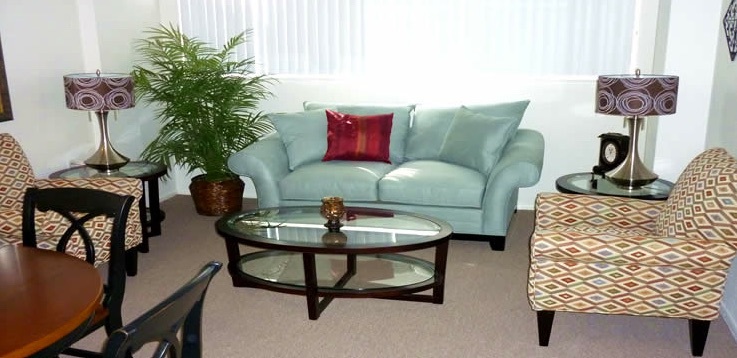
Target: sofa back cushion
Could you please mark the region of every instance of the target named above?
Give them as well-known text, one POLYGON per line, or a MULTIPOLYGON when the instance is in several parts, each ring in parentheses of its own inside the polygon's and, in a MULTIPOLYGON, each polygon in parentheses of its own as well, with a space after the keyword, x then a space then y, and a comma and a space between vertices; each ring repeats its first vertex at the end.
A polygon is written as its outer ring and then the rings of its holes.
MULTIPOLYGON (((418 105, 415 111, 413 122, 408 134, 404 161, 424 159, 437 160, 449 128, 460 106, 448 107, 443 107, 423 105, 418 105)), ((529 99, 511 102, 503 102, 492 104, 465 105, 469 110, 486 115, 496 117, 509 117, 515 120, 515 128, 519 126, 525 111, 529 104, 529 99)))
POLYGON ((692 237, 709 240, 728 241, 737 246, 737 161, 722 148, 713 148, 705 151, 692 160, 678 178, 656 222, 657 235, 667 237, 692 237))
MULTIPOLYGON (((342 113, 358 115, 373 115, 393 113, 392 126, 390 138, 389 156, 392 164, 398 164, 403 162, 405 155, 405 146, 407 134, 409 130, 410 121, 415 105, 409 105, 351 104, 311 102, 303 102, 304 111, 320 110, 331 109, 342 113)), ((324 134, 325 139, 328 134, 324 134)))
POLYGON ((274 113, 268 114, 268 117, 276 129, 281 139, 284 144, 289 162, 289 169, 294 170, 301 165, 313 162, 317 162, 321 161, 327 150, 327 120, 325 110, 313 110, 309 111, 290 113, 274 113))
POLYGON ((439 154, 439 160, 473 169, 485 175, 489 174, 499 158, 505 144, 517 128, 519 121, 511 117, 496 117, 474 112, 461 105, 448 130, 439 154))

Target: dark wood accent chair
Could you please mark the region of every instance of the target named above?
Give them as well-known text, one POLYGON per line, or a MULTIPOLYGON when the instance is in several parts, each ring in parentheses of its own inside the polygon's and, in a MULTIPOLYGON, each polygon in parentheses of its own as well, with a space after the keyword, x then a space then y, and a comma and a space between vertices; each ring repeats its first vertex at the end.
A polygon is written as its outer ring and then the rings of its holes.
MULTIPOLYGON (((136 199, 130 195, 120 195, 101 190, 84 188, 28 188, 24 196, 22 230, 24 246, 37 247, 37 216, 55 214, 62 216, 68 224, 56 245, 56 251, 69 253, 68 246, 83 247, 85 260, 94 265, 99 249, 96 244, 100 242, 95 240, 90 234, 96 222, 95 218, 104 217, 112 220, 110 238, 108 270, 104 286, 103 298, 90 323, 85 330, 74 339, 66 343, 72 344, 103 325, 108 335, 122 326, 121 308, 126 284, 125 248, 126 224, 131 207, 136 199), (82 240, 73 244, 69 242, 82 240)), ((100 356, 100 353, 71 348, 66 348, 62 354, 84 357, 100 356)))
POLYGON ((205 265, 196 276, 166 299, 124 327, 113 332, 108 339, 104 351, 104 358, 129 357, 147 343, 155 342, 159 343, 153 357, 182 357, 193 358, 202 356, 201 324, 204 298, 209 284, 214 276, 222 268, 222 263, 214 261, 205 265), (179 333, 181 329, 183 339, 179 341, 179 333))

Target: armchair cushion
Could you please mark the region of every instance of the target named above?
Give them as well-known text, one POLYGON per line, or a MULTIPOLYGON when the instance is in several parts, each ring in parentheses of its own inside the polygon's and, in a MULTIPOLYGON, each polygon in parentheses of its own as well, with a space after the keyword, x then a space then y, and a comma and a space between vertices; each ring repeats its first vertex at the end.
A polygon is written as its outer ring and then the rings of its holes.
POLYGON ((654 217, 662 206, 662 202, 631 199, 627 198, 560 194, 539 194, 536 204, 536 221, 541 224, 536 226, 534 248, 536 256, 556 260, 571 260, 580 262, 597 263, 607 262, 616 265, 670 266, 683 269, 696 269, 727 270, 735 253, 735 249, 723 243, 694 238, 660 237, 652 233, 654 217))

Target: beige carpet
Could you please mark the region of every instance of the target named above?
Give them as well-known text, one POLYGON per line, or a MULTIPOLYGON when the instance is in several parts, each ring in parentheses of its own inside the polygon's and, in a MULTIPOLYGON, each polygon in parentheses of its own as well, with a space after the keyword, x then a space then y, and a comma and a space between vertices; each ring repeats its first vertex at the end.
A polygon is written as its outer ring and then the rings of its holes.
MULTIPOLYGON (((528 306, 526 296, 528 241, 532 225, 532 212, 522 211, 516 215, 505 252, 493 252, 482 242, 452 241, 449 252, 445 301, 443 305, 374 299, 335 299, 317 321, 308 320, 305 297, 249 288, 232 288, 226 269, 220 272, 211 285, 205 302, 204 333, 204 357, 569 357, 690 357, 687 324, 685 320, 583 314, 557 313, 549 347, 538 347, 535 314, 528 306)), ((128 279, 123 314, 126 323, 161 300, 193 275, 207 260, 227 261, 224 244, 213 228, 216 218, 197 216, 189 196, 177 196, 162 203, 167 217, 163 225, 163 235, 151 239, 151 252, 139 256, 139 275, 128 279)), ((712 323, 704 357, 737 357, 737 346, 723 320, 718 318, 712 323)), ((80 347, 97 348, 105 338, 101 331, 81 341, 80 347)), ((433 252, 425 250, 416 254, 429 259, 433 252)))

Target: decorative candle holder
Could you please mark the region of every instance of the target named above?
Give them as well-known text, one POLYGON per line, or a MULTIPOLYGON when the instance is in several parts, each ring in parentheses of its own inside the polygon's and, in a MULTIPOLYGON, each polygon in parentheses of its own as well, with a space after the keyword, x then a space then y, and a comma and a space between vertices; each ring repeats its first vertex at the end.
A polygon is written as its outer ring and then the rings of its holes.
POLYGON ((332 196, 334 197, 325 197, 322 199, 322 203, 320 211, 321 215, 328 220, 324 225, 331 232, 338 232, 340 228, 344 225, 340 223, 340 219, 342 218, 345 213, 345 208, 342 197, 332 196))

